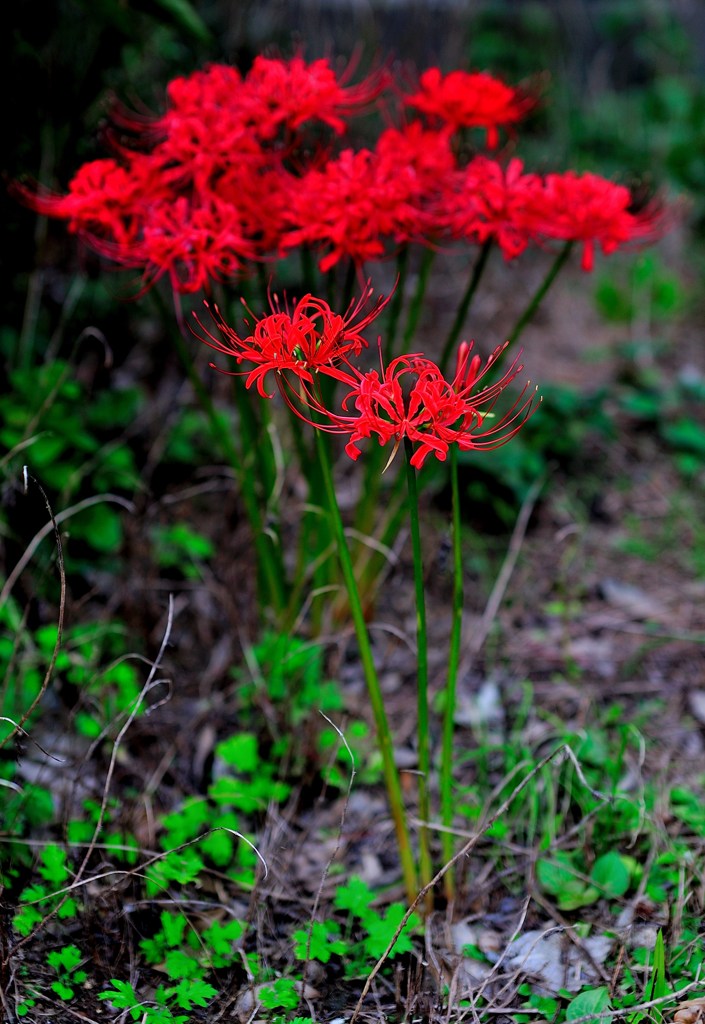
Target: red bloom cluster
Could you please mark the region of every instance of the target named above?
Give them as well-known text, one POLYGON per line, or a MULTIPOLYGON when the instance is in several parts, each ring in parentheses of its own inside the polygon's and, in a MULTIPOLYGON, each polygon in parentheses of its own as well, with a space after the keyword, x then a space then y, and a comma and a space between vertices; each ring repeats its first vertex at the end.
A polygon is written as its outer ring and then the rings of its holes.
POLYGON ((595 245, 599 245, 606 255, 629 243, 646 243, 658 237, 665 227, 663 209, 654 203, 637 213, 631 210, 632 198, 628 189, 594 174, 579 175, 571 171, 561 174, 550 174, 543 178, 536 174, 525 174, 520 160, 514 158, 505 166, 485 156, 476 156, 466 167, 445 179, 443 192, 437 203, 437 219, 451 237, 481 244, 491 239, 497 242, 506 260, 518 257, 532 241, 540 244, 552 240, 575 241, 583 244, 582 268, 587 271, 593 270, 595 245))
POLYGON ((570 171, 563 174, 547 174, 532 214, 538 234, 548 238, 579 241, 583 244, 582 268, 587 271, 593 270, 595 245, 599 244, 604 254, 608 254, 629 243, 645 243, 658 237, 664 229, 663 209, 654 204, 636 213, 631 210, 633 199, 627 188, 590 173, 580 175, 570 171))
POLYGON ((495 420, 492 411, 500 395, 523 368, 515 363, 499 381, 473 393, 481 378, 492 366, 505 347, 500 345, 482 367, 479 355, 470 359, 470 346, 465 342, 460 348, 456 376, 448 382, 436 364, 421 354, 399 356, 381 369, 381 375, 375 370, 359 375, 342 403, 345 409, 352 403, 359 415, 342 416, 327 414, 334 430, 350 435, 345 451, 354 461, 361 455, 357 443, 376 434, 381 446, 393 439, 397 446, 405 436, 416 445, 410 464, 420 469, 430 453, 442 462, 446 459, 449 447, 453 442, 462 450, 495 448, 507 442, 523 425, 533 406, 534 393, 525 398, 528 383, 507 413, 495 420))
POLYGON ((270 371, 280 375, 289 371, 302 381, 313 383, 316 371, 348 382, 348 378, 336 366, 350 354, 359 355, 366 343, 361 333, 377 316, 388 300, 380 297, 365 314, 364 309, 373 293, 368 289, 359 301, 352 304, 344 316, 334 313, 325 301, 308 294, 296 303, 292 312, 287 309, 282 310, 276 297, 271 300, 272 313, 257 320, 252 334, 243 337, 226 324, 217 306, 206 305, 221 336, 217 338, 196 318, 202 332, 201 339, 212 348, 237 360, 254 364, 254 368, 247 373, 246 387, 256 382, 261 397, 273 397, 264 391, 264 379, 270 371))
POLYGON ((257 57, 246 76, 230 66, 215 64, 169 83, 165 115, 152 119, 116 111, 115 156, 83 165, 63 196, 38 188, 16 185, 15 192, 38 212, 67 220, 70 229, 115 264, 141 271, 144 288, 166 275, 176 292, 194 292, 247 273, 253 261, 276 260, 303 246, 312 247, 324 272, 345 261, 357 267, 384 258, 408 242, 437 245, 458 240, 477 245, 493 239, 508 260, 519 256, 527 246, 563 239, 582 243, 584 269, 592 268, 595 245, 607 254, 625 243, 651 241, 664 227, 654 207, 635 214, 628 190, 593 174, 527 174, 518 158, 505 162, 482 153, 468 160, 456 143, 458 130, 484 129, 490 150, 497 145, 500 131, 512 131, 536 102, 528 93, 484 73, 424 71, 414 92, 390 89, 391 75, 379 71, 352 86, 350 68, 338 75, 328 60, 305 61, 299 54, 289 59, 257 57), (368 148, 337 148, 353 114, 368 110, 386 88, 385 111, 389 111, 399 91, 409 120, 385 129, 368 148))
POLYGON ((406 98, 406 103, 441 121, 452 131, 465 127, 484 127, 487 133, 487 148, 496 149, 499 139, 498 127, 512 127, 525 117, 535 104, 534 98, 521 90, 513 88, 485 73, 469 73, 462 71, 454 71, 443 77, 439 68, 430 68, 421 75, 419 91, 406 98))
POLYGON ((378 259, 385 254, 385 239, 393 238, 395 242, 408 241, 420 232, 419 208, 415 203, 416 181, 408 167, 394 169, 390 161, 367 149, 356 151, 346 149, 320 171, 310 170, 304 180, 305 187, 292 194, 290 208, 285 218, 292 226, 282 232, 281 244, 283 249, 290 249, 305 244, 313 246, 325 245, 329 252, 318 263, 323 273, 346 257, 359 266, 368 261, 378 259))
POLYGON ((116 111, 118 127, 135 138, 135 148, 119 143, 117 158, 86 163, 71 182, 67 196, 17 185, 15 191, 24 201, 43 214, 68 219, 70 229, 112 261, 123 266, 142 269, 146 286, 166 273, 177 292, 193 292, 241 272, 248 261, 281 255, 283 229, 291 224, 290 205, 305 176, 286 165, 300 163, 297 151, 306 148, 302 128, 314 122, 342 135, 352 114, 369 106, 385 83, 379 73, 352 87, 323 59, 307 64, 299 55, 289 61, 258 57, 245 78, 234 68, 217 64, 170 83, 167 92, 168 108, 163 117, 152 121, 116 111))
POLYGON ((537 235, 535 213, 542 189, 542 183, 539 175, 523 173, 523 166, 520 160, 513 158, 505 168, 496 161, 479 155, 454 175, 448 177, 444 194, 439 202, 439 218, 446 228, 451 237, 481 244, 491 239, 497 242, 506 259, 517 258, 537 235))
POLYGON ((360 456, 359 442, 374 435, 382 446, 393 440, 396 447, 406 437, 416 446, 411 464, 420 469, 430 453, 443 462, 452 443, 464 450, 498 447, 510 439, 522 426, 534 407, 534 392, 526 396, 528 383, 508 411, 496 419, 493 411, 498 398, 524 367, 514 363, 497 382, 477 391, 479 383, 506 346, 499 346, 482 367, 480 356, 471 356, 471 346, 464 342, 460 347, 454 380, 448 382, 437 365, 420 353, 394 358, 387 367, 362 373, 350 361, 366 344, 360 332, 372 322, 388 300, 379 299, 367 313, 362 312, 372 293, 368 291, 343 317, 334 313, 324 300, 306 294, 291 311, 282 311, 274 301, 271 313, 256 321, 252 334, 242 337, 227 324, 216 307, 209 310, 220 337, 215 336, 199 322, 201 340, 218 351, 254 366, 247 373, 247 388, 256 383, 261 397, 273 397, 264 390, 264 377, 274 371, 280 391, 296 415, 324 431, 347 435, 346 452, 354 461, 360 456), (333 377, 349 387, 339 412, 332 411, 321 398, 316 373, 333 377))

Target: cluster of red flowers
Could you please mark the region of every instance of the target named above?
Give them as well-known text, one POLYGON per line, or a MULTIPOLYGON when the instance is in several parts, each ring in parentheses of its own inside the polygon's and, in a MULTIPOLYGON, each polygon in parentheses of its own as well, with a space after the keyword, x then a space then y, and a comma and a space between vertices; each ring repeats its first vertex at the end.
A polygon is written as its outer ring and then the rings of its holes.
POLYGON ((461 343, 454 378, 448 382, 439 367, 421 353, 399 356, 380 369, 362 372, 350 362, 350 355, 358 356, 366 343, 361 333, 376 317, 388 300, 380 299, 365 313, 370 290, 341 317, 323 300, 307 294, 289 311, 272 302, 272 313, 256 320, 251 334, 242 336, 225 322, 217 307, 209 308, 219 335, 214 335, 198 320, 201 339, 214 349, 252 367, 247 371, 223 371, 246 375, 248 388, 255 383, 261 396, 270 397, 263 384, 267 373, 273 373, 282 396, 294 413, 320 430, 348 436, 345 451, 354 461, 360 456, 359 441, 376 435, 380 445, 394 441, 392 457, 405 437, 415 446, 411 464, 420 469, 430 453, 443 462, 452 443, 462 450, 500 447, 520 429, 534 407, 535 392, 528 392, 528 382, 509 410, 497 418, 493 411, 499 396, 524 368, 515 361, 498 381, 477 391, 481 380, 507 346, 497 348, 483 366, 479 355, 471 356, 471 344, 461 343), (317 374, 333 377, 349 389, 337 413, 321 398, 317 374))
POLYGON ((115 156, 83 165, 62 196, 39 187, 17 186, 16 191, 34 210, 67 220, 71 230, 116 264, 141 270, 145 287, 166 274, 177 292, 196 292, 215 280, 236 278, 255 261, 278 259, 304 244, 316 251, 323 272, 345 259, 360 267, 411 241, 434 245, 454 239, 478 244, 494 239, 507 259, 517 257, 529 244, 571 239, 583 244, 583 267, 590 270, 596 245, 607 253, 629 242, 647 241, 659 233, 661 217, 654 205, 636 212, 628 189, 593 174, 528 174, 518 159, 507 162, 484 153, 467 160, 467 132, 480 128, 490 151, 497 147, 501 131, 511 131, 536 103, 529 94, 483 73, 424 71, 415 92, 405 93, 388 73, 377 72, 353 86, 324 59, 307 63, 300 55, 287 60, 259 56, 246 76, 219 63, 170 83, 167 91, 168 109, 161 118, 149 119, 116 112, 115 156), (399 100, 399 126, 383 130, 372 148, 335 147, 355 114, 368 110, 384 94, 386 112, 399 100))

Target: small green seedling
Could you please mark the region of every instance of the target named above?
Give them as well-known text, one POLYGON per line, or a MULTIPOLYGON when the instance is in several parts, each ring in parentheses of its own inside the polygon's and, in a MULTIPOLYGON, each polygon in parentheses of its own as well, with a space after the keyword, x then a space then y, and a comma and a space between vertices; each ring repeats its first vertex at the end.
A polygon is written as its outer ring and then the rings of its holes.
POLYGON ((51 985, 52 990, 64 1001, 68 1001, 74 998, 76 987, 82 985, 88 978, 87 971, 78 968, 84 959, 80 951, 75 945, 68 945, 59 950, 50 952, 47 958, 47 963, 56 973, 58 977, 51 985))

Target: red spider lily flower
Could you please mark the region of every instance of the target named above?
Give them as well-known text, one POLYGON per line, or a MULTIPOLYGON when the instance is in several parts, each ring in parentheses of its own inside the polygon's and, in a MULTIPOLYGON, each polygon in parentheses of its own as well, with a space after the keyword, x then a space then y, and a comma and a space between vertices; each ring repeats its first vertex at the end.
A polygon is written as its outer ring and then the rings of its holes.
POLYGON ((235 68, 221 64, 213 64, 188 76, 174 79, 167 88, 169 110, 153 127, 163 135, 188 141, 184 130, 199 126, 217 132, 215 142, 242 132, 246 127, 251 137, 271 141, 282 128, 294 132, 311 120, 328 125, 336 134, 342 134, 347 127, 346 118, 357 110, 365 108, 380 94, 386 83, 386 77, 374 73, 356 85, 347 84, 354 70, 352 63, 339 77, 325 58, 307 63, 299 54, 289 59, 257 56, 244 78, 235 68))
POLYGON ((505 168, 496 161, 479 155, 463 169, 448 177, 443 195, 438 204, 437 215, 439 225, 454 238, 482 244, 491 238, 497 242, 506 260, 519 256, 536 236, 534 211, 542 192, 542 181, 538 175, 523 173, 523 163, 513 158, 505 168))
POLYGON ((393 457, 402 439, 407 438, 416 446, 410 463, 420 469, 430 453, 440 461, 445 461, 450 444, 457 444, 460 450, 491 449, 506 443, 522 426, 534 408, 534 391, 526 398, 527 384, 506 413, 496 420, 492 411, 501 394, 524 367, 515 362, 498 382, 472 394, 482 378, 494 364, 507 345, 499 346, 483 366, 479 356, 470 357, 471 346, 464 342, 460 347, 455 377, 449 383, 435 363, 420 354, 405 355, 396 358, 379 373, 375 370, 362 374, 355 370, 357 378, 342 404, 346 410, 352 401, 358 415, 336 415, 307 397, 318 418, 312 423, 320 429, 351 435, 344 450, 355 461, 361 453, 357 443, 376 434, 381 446, 394 439, 393 457))
POLYGON ((286 228, 293 199, 298 187, 300 179, 288 173, 277 160, 263 159, 227 168, 217 182, 217 194, 224 202, 232 204, 237 210, 248 242, 255 254, 255 258, 266 259, 280 249, 282 236, 286 228))
POLYGON ((145 196, 164 191, 160 187, 158 177, 147 159, 136 155, 129 165, 123 166, 113 159, 100 159, 84 164, 71 181, 66 195, 57 194, 46 189, 17 184, 13 186, 13 193, 33 210, 44 215, 68 220, 68 230, 87 239, 104 238, 120 246, 133 244, 138 234, 141 215, 145 204, 145 196))
POLYGON ((233 278, 243 269, 245 260, 254 257, 254 247, 245 236, 237 209, 213 196, 202 203, 192 202, 184 196, 150 203, 141 222, 139 238, 131 245, 123 245, 107 240, 92 238, 91 245, 101 254, 122 267, 142 269, 145 290, 166 273, 169 277, 173 290, 178 293, 193 293, 209 286, 212 281, 233 278))
POLYGON ((334 313, 327 302, 310 294, 303 296, 295 305, 292 311, 280 308, 275 296, 271 301, 272 313, 257 320, 251 335, 241 336, 226 323, 217 306, 206 305, 221 337, 216 337, 195 317, 201 331, 197 336, 213 349, 242 362, 253 363, 255 367, 249 371, 221 371, 247 374, 246 385, 249 389, 255 382, 261 397, 272 398, 264 389, 265 376, 271 371, 277 373, 280 389, 289 402, 289 395, 284 385, 293 390, 285 377, 287 371, 301 383, 313 384, 316 372, 352 383, 351 375, 337 367, 351 354, 358 355, 366 343, 361 333, 379 314, 390 299, 380 296, 366 313, 364 309, 373 293, 369 286, 357 302, 353 301, 344 316, 334 313))
POLYGON ((385 241, 392 239, 396 244, 419 235, 423 226, 420 212, 414 200, 417 189, 416 177, 409 167, 393 166, 366 148, 357 152, 347 148, 321 170, 312 170, 305 174, 292 194, 289 216, 290 227, 282 235, 281 245, 284 250, 304 244, 327 247, 328 251, 319 261, 321 272, 327 271, 342 259, 348 258, 358 266, 385 255, 385 241))
POLYGON ((413 173, 422 191, 430 191, 433 187, 437 188, 440 181, 457 168, 456 160, 450 144, 450 137, 446 130, 439 131, 426 128, 417 120, 398 129, 390 127, 381 133, 376 143, 375 150, 383 165, 395 168, 398 174, 400 168, 409 168, 413 173))
MULTIPOLYGON (((244 261, 254 256, 254 248, 245 235, 237 208, 213 195, 202 203, 190 202, 184 197, 179 198, 172 204, 162 204, 151 208, 144 224, 142 242, 134 254, 145 267, 154 280, 168 273, 174 292, 191 293, 207 287, 211 281, 232 278, 244 267, 244 261)), ((129 266, 130 255, 122 256, 122 262, 129 266)))
POLYGON ((394 235, 397 242, 408 240, 421 235, 438 234, 437 216, 435 208, 439 197, 448 186, 457 170, 457 162, 450 144, 450 134, 444 129, 439 131, 427 129, 417 120, 399 129, 389 128, 381 133, 375 147, 379 180, 399 181, 402 177, 407 194, 404 200, 405 221, 396 225, 394 235), (408 214, 413 209, 416 214, 408 214))
MULTIPOLYGON (((245 136, 246 121, 243 111, 242 95, 244 90, 244 78, 234 66, 221 64, 211 64, 186 76, 173 78, 166 87, 166 111, 161 117, 130 111, 120 104, 114 104, 110 113, 112 125, 129 133, 138 141, 138 148, 151 148, 161 142, 167 142, 171 157, 185 162, 196 154, 199 149, 220 149, 225 153, 224 144, 232 141, 235 134, 241 142, 245 136)), ((114 136, 109 135, 111 142, 115 141, 114 136)))
POLYGON ((437 66, 424 71, 420 79, 420 89, 412 95, 406 97, 405 102, 426 114, 441 119, 453 131, 466 127, 481 127, 486 129, 487 148, 495 149, 499 138, 498 128, 512 126, 522 119, 535 104, 536 100, 520 89, 509 86, 487 73, 473 73, 457 70, 444 76, 437 66))
POLYGON ((186 77, 174 79, 167 87, 167 109, 163 116, 149 122, 144 118, 130 120, 130 115, 113 113, 127 129, 137 135, 141 146, 146 146, 165 183, 183 193, 191 187, 200 192, 218 191, 218 182, 223 173, 237 165, 243 175, 245 168, 263 161, 263 146, 251 122, 251 102, 248 97, 245 81, 237 70, 226 65, 213 64, 186 77))
POLYGON ((326 59, 319 59, 307 64, 302 57, 297 55, 288 60, 256 57, 245 83, 252 123, 261 137, 272 137, 282 125, 293 132, 309 121, 318 121, 327 125, 337 134, 341 134, 347 129, 346 118, 355 111, 368 106, 380 94, 387 80, 377 73, 353 87, 346 84, 354 69, 352 65, 339 78, 326 59))
POLYGON ((187 168, 196 181, 215 180, 221 173, 232 169, 236 157, 238 165, 256 158, 263 147, 270 151, 283 142, 289 150, 295 145, 297 135, 305 124, 316 122, 327 125, 339 135, 346 129, 346 118, 358 109, 366 107, 384 88, 387 79, 380 73, 374 73, 357 85, 347 85, 353 71, 352 63, 339 77, 324 58, 307 64, 300 55, 287 60, 257 56, 246 77, 228 65, 213 64, 188 76, 174 79, 167 88, 168 109, 162 117, 151 120, 118 112, 114 115, 122 126, 153 146, 165 169, 177 174, 187 168))
POLYGON ((195 114, 216 108, 222 111, 235 106, 234 99, 242 87, 243 78, 238 69, 231 65, 213 63, 186 76, 173 78, 167 86, 167 97, 170 108, 183 116, 191 113, 195 114))
POLYGON ((633 200, 629 189, 592 173, 578 174, 571 170, 561 174, 550 174, 546 177, 542 194, 534 212, 535 227, 544 237, 583 242, 581 269, 588 271, 593 270, 595 245, 599 245, 605 255, 626 244, 651 241, 660 236, 665 228, 663 211, 653 204, 636 213, 631 210, 633 200))

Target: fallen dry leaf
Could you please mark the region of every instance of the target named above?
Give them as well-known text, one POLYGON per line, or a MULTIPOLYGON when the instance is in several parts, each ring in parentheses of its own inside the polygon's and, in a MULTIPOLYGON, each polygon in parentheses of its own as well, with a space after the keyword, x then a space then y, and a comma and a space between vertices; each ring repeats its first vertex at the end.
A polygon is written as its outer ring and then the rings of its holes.
POLYGON ((705 997, 700 997, 695 999, 682 1002, 674 1014, 673 1021, 677 1024, 703 1024, 705 1021, 705 997))

